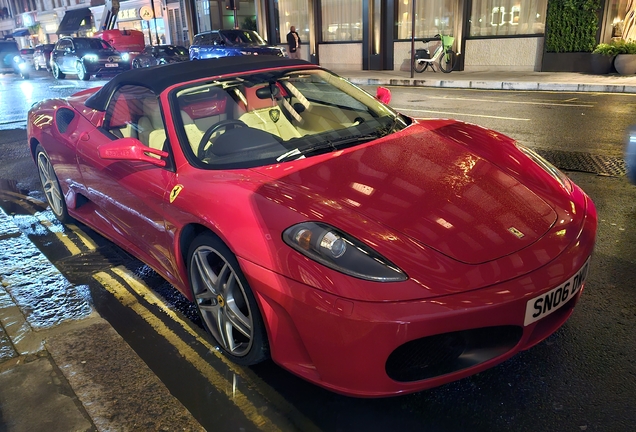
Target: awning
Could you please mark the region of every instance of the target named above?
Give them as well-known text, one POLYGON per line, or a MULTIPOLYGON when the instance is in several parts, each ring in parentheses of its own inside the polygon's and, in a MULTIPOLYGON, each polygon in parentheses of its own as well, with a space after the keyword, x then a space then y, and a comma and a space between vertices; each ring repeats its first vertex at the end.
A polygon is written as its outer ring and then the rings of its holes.
POLYGON ((67 10, 60 24, 56 33, 59 35, 76 33, 81 27, 90 27, 92 16, 89 8, 77 9, 67 10))
POLYGON ((12 34, 13 37, 20 37, 29 36, 30 34, 29 30, 25 28, 21 28, 23 29, 16 29, 12 34))

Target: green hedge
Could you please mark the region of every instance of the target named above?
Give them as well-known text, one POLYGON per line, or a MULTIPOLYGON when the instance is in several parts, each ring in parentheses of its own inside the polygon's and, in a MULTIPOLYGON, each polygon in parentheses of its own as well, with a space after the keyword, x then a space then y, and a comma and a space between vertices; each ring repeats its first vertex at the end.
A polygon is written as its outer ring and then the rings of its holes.
POLYGON ((598 28, 598 13, 600 9, 600 0, 549 0, 546 21, 546 34, 545 43, 547 52, 592 52, 596 46, 596 35, 598 28))

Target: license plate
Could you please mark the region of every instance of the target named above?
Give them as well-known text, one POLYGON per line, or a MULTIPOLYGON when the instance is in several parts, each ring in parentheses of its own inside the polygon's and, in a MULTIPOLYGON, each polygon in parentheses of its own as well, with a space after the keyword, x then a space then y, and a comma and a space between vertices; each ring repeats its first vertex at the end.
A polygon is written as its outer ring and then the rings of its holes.
POLYGON ((118 67, 118 64, 114 63, 107 63, 106 62, 105 67, 118 67))
POLYGON ((590 258, 588 258, 584 265, 569 279, 565 282, 557 287, 547 292, 528 301, 526 307, 524 327, 547 316, 560 308, 576 295, 581 288, 587 276, 590 262, 590 258))

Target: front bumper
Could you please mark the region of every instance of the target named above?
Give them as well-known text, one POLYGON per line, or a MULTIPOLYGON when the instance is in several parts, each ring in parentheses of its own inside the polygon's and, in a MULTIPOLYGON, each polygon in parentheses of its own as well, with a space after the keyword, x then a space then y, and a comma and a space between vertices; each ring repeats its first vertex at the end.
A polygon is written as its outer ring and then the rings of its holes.
POLYGON ((107 63, 102 62, 98 63, 90 63, 86 62, 84 63, 86 70, 86 72, 91 75, 113 75, 129 70, 131 67, 129 63, 121 62, 108 64, 115 64, 118 66, 112 67, 106 66, 107 63))
POLYGON ((422 300, 398 302, 365 302, 341 298, 272 272, 245 260, 240 260, 240 264, 258 300, 267 328, 273 360, 290 371, 316 384, 342 394, 364 397, 379 397, 419 391, 441 385, 485 370, 542 341, 560 327, 569 317, 581 294, 582 290, 551 314, 524 327, 527 301, 551 290, 570 278, 580 269, 592 253, 596 234, 596 211, 588 198, 587 212, 578 238, 558 257, 543 267, 519 278, 474 291, 422 300), (462 353, 467 358, 472 356, 475 361, 461 362, 462 353), (431 351, 440 351, 440 356, 430 355, 431 351))

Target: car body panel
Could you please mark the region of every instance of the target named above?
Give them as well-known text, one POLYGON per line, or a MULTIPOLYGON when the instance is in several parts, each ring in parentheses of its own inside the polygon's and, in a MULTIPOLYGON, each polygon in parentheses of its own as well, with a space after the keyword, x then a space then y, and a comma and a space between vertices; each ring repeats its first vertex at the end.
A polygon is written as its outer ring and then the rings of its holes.
POLYGON ((189 56, 191 60, 195 60, 226 57, 231 56, 256 55, 269 55, 281 57, 287 57, 286 51, 278 47, 268 46, 255 32, 247 30, 218 30, 197 34, 192 44, 189 48, 189 56))
POLYGON ((146 46, 142 52, 133 59, 133 67, 148 67, 165 64, 188 61, 189 57, 188 51, 185 47, 173 45, 156 45, 152 46, 146 46))
MULTIPOLYGON (((135 70, 110 81, 102 91, 87 90, 68 98, 40 102, 29 111, 28 134, 31 151, 39 143, 45 148, 58 175, 69 213, 146 262, 192 301, 187 272, 187 248, 197 232, 213 232, 236 257, 263 317, 273 360, 290 371, 325 388, 348 395, 371 397, 401 394, 426 389, 482 371, 545 339, 566 321, 582 293, 583 281, 559 307, 554 300, 535 323, 523 321, 532 302, 587 270, 594 247, 597 217, 593 203, 578 186, 561 182, 523 153, 513 140, 496 132, 454 120, 405 118, 400 129, 357 144, 304 157, 247 167, 207 167, 199 162, 188 143, 186 120, 201 111, 220 122, 226 110, 242 106, 241 98, 203 100, 206 88, 221 79, 215 68, 227 70, 227 89, 249 80, 275 76, 278 70, 301 71, 299 78, 323 72, 317 66, 289 60, 282 63, 249 59, 200 60, 187 72, 193 81, 182 87, 176 64, 135 70), (405 273, 406 281, 380 282, 352 276, 310 258, 287 244, 283 234, 289 228, 305 222, 325 222, 375 251, 405 273), (500 328, 513 329, 516 337, 495 347, 485 358, 430 377, 408 380, 394 378, 391 362, 405 345, 461 332, 488 331, 500 328), (164 137, 159 142, 168 156, 158 161, 103 159, 98 149, 117 142, 118 133, 139 134, 132 142, 143 146, 142 121, 150 102, 156 103, 155 122, 162 121, 164 137), (60 128, 60 109, 74 111, 73 119, 60 128), (131 103, 121 113, 117 104, 120 96, 131 103), (136 90, 159 93, 141 101, 136 90), (141 86, 152 71, 161 80, 141 86), (187 116, 178 115, 181 101, 187 116), (203 78, 207 68, 214 80, 203 78)), ((255 107, 257 90, 252 82, 241 93, 247 107, 264 112, 275 123, 281 121, 272 96, 261 91, 263 108, 255 107)), ((334 85, 347 87, 337 76, 324 75, 334 85)), ((212 147, 220 152, 222 141, 216 140, 212 147)), ((291 94, 288 79, 282 88, 291 94)), ((314 99, 312 109, 322 112, 314 99)), ((377 105, 389 116, 391 109, 377 105)))

